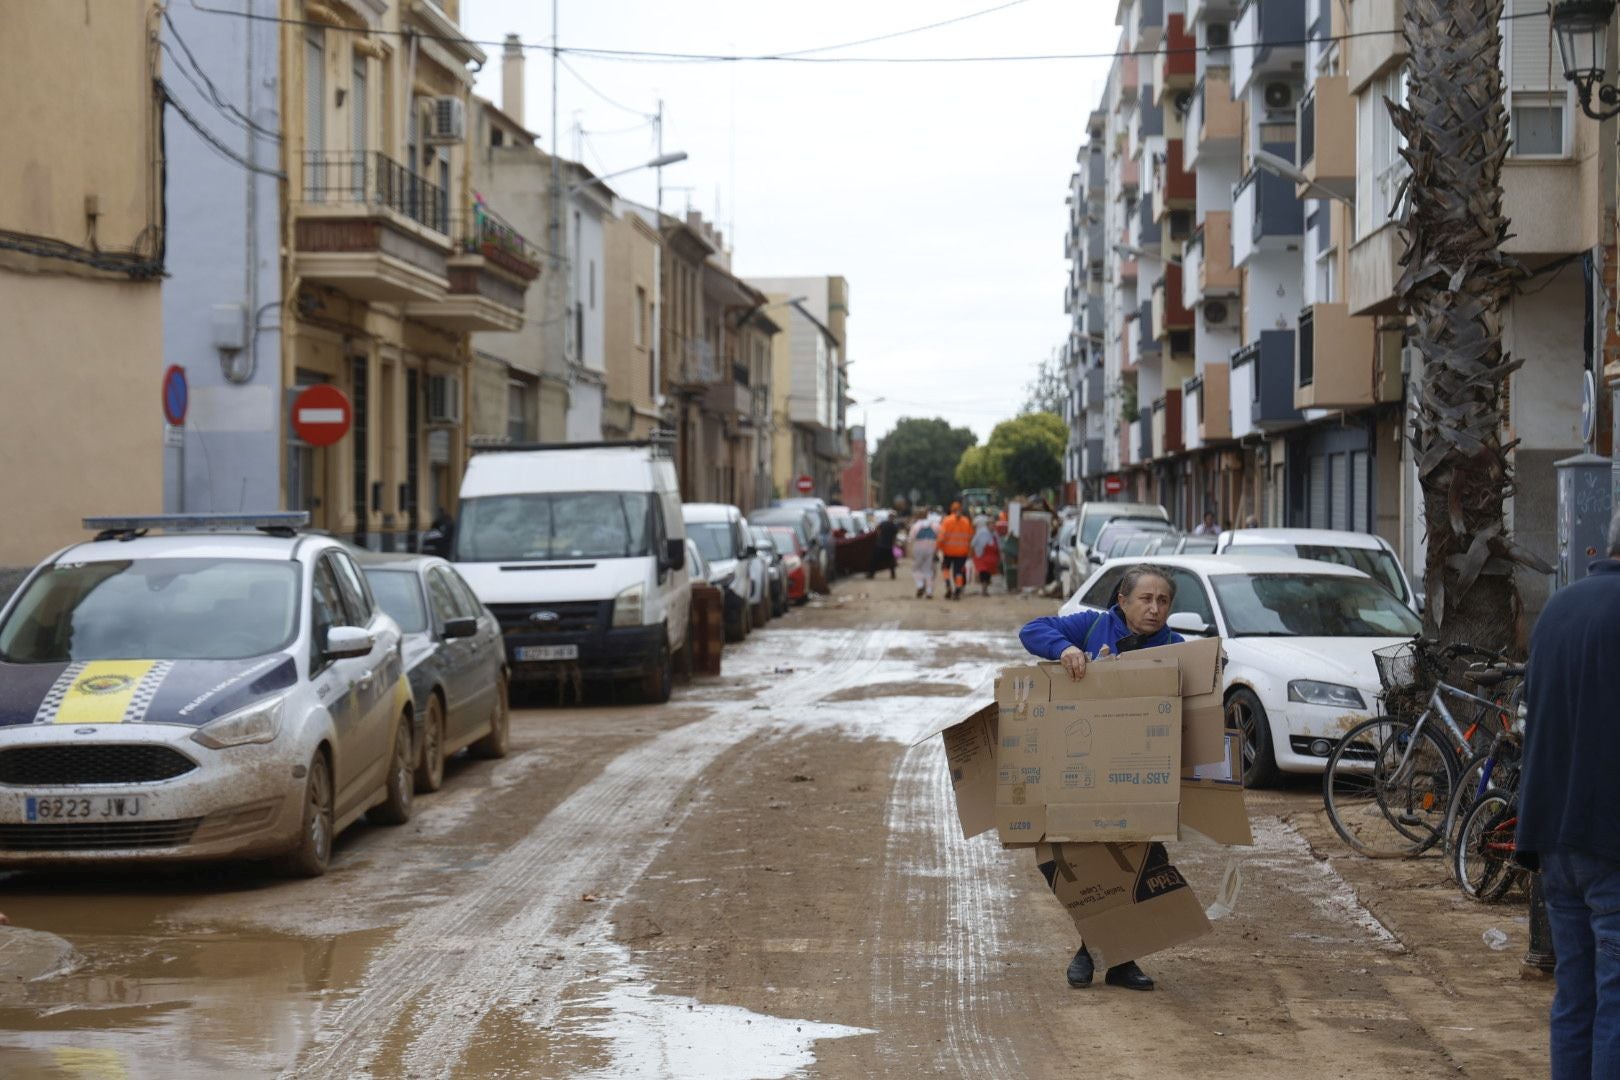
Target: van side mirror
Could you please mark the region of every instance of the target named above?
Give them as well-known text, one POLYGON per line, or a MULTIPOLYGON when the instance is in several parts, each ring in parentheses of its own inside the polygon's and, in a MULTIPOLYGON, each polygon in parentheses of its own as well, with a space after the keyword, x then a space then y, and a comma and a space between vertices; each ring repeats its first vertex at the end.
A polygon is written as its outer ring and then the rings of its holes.
POLYGON ((686 555, 685 540, 671 539, 666 542, 666 548, 662 562, 667 569, 678 571, 684 569, 686 565, 686 555))

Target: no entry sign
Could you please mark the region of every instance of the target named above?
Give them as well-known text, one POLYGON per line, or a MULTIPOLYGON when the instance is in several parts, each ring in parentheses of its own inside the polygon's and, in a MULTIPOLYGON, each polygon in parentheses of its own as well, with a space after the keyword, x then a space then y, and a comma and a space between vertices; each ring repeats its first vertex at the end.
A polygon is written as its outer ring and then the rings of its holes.
POLYGON ((807 474, 798 477, 794 483, 794 488, 801 494, 808 495, 814 490, 814 478, 807 474))
POLYGON ((188 384, 184 368, 178 365, 171 365, 166 369, 162 382, 162 398, 164 418, 170 426, 179 427, 183 425, 187 411, 189 397, 188 384))
POLYGON ((350 402, 341 390, 331 385, 319 384, 307 388, 295 398, 292 408, 292 424, 295 432, 300 439, 312 446, 326 446, 338 442, 349 430, 353 419, 350 402))
POLYGON ((1122 478, 1117 475, 1112 474, 1105 476, 1103 483, 1103 487, 1106 494, 1118 494, 1123 491, 1124 485, 1122 478))

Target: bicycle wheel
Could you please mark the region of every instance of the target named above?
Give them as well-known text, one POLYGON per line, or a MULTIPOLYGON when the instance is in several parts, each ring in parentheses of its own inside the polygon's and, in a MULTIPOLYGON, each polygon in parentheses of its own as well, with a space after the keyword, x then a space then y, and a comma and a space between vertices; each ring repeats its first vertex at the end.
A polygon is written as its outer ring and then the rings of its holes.
POLYGON ((1337 744, 1328 759, 1324 776, 1324 804, 1334 829, 1352 849, 1374 858, 1411 857, 1428 849, 1440 839, 1445 813, 1456 784, 1457 763, 1451 750, 1427 727, 1415 733, 1411 722, 1384 715, 1364 722, 1351 729, 1337 744))
POLYGON ((1494 790, 1481 797, 1470 811, 1461 826, 1451 861, 1453 873, 1465 895, 1483 902, 1499 900, 1510 890, 1519 873, 1512 861, 1517 817, 1516 801, 1494 790))
MULTIPOLYGON (((1490 752, 1486 751, 1474 755, 1462 766, 1452 798, 1449 803, 1441 832, 1443 852, 1449 857, 1454 851, 1459 830, 1481 794, 1479 786, 1485 765, 1491 760, 1490 752)), ((1494 789, 1495 769, 1493 767, 1493 780, 1489 789, 1494 789)), ((1452 862, 1448 857, 1448 868, 1452 868, 1452 862)))

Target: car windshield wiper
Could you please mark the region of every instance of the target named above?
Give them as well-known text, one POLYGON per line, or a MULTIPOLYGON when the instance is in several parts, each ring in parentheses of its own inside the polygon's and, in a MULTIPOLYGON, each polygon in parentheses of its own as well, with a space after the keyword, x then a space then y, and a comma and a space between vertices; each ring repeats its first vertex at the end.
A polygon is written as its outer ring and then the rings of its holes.
POLYGON ((1296 632, 1288 631, 1272 630, 1274 631, 1251 631, 1238 633, 1234 636, 1247 637, 1294 637, 1303 635, 1296 632))

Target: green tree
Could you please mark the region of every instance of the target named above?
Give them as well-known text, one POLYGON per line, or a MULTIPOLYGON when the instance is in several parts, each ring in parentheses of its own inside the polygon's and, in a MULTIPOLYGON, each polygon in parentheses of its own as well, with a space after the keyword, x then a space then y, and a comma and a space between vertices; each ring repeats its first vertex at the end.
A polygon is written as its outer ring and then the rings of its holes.
POLYGON ((970 447, 964 451, 955 471, 955 479, 959 489, 978 488, 998 489, 1002 486, 1003 480, 990 454, 988 445, 970 447))
POLYGON ((1052 412, 1027 413, 996 425, 987 444, 988 453, 1001 477, 1003 487, 1010 492, 1036 493, 1059 487, 1063 478, 1063 456, 1068 438, 1068 430, 1062 418, 1052 412))
POLYGON ((1060 486, 1063 474, 1062 460, 1068 437, 1068 429, 1060 417, 1052 412, 1030 412, 997 424, 985 446, 966 449, 958 462, 955 475, 959 487, 994 487, 1010 494, 1040 493, 1060 486))
POLYGON ((947 504, 957 492, 956 469, 964 451, 976 444, 977 438, 970 429, 951 426, 944 418, 901 418, 890 432, 879 442, 873 457, 872 467, 882 486, 882 499, 887 504, 898 496, 933 505, 947 504))

